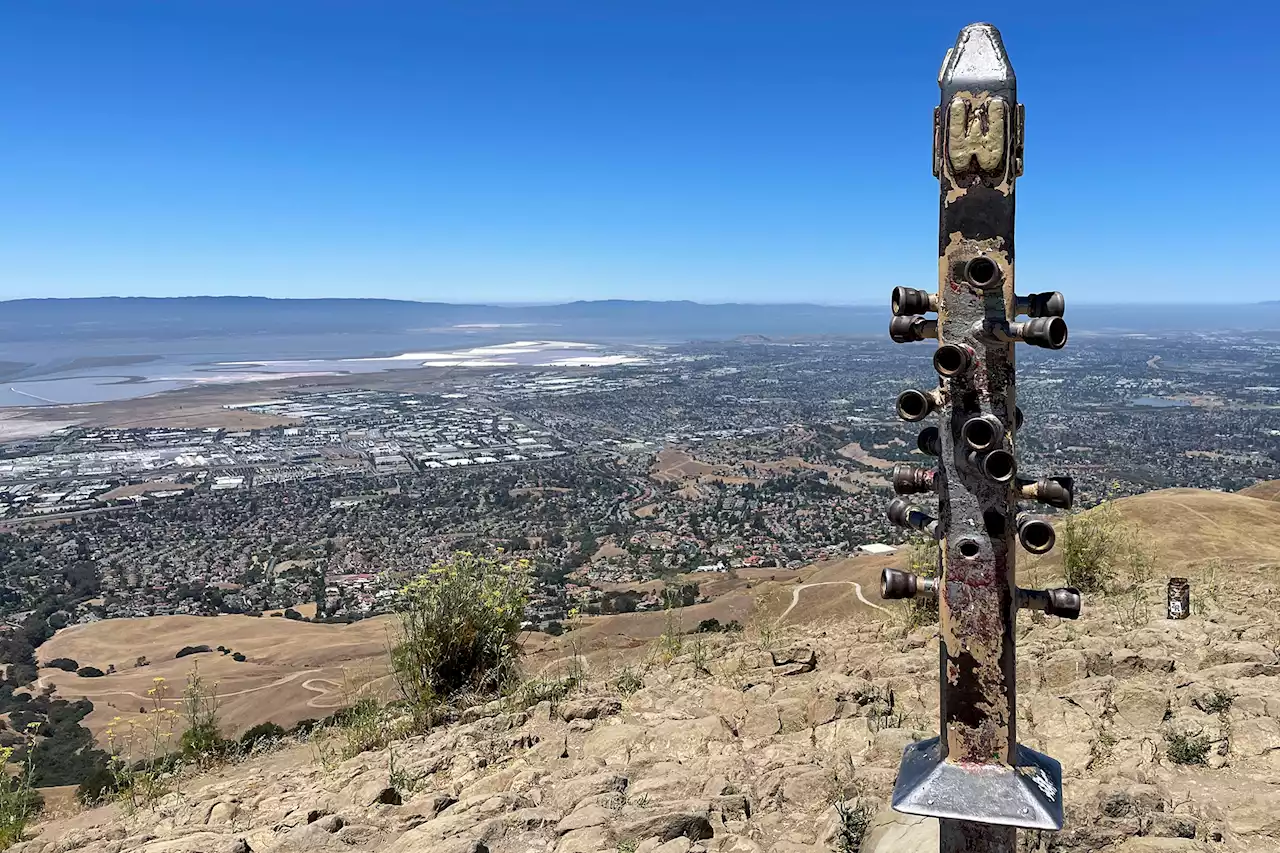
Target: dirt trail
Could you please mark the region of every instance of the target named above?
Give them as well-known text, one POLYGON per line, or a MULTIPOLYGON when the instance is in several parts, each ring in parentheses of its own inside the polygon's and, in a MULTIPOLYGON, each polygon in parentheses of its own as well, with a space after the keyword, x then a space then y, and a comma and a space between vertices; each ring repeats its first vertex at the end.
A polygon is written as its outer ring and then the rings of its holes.
MULTIPOLYGON (((311 669, 293 673, 270 683, 254 687, 226 693, 219 693, 217 698, 222 699, 249 694, 259 691, 274 688, 296 680, 306 675, 324 671, 320 669, 311 669)), ((74 696, 89 698, 102 698, 114 696, 125 696, 132 697, 144 702, 150 701, 153 697, 143 696, 131 691, 121 690, 109 690, 91 693, 75 691, 74 696)), ((46 681, 42 675, 36 682, 36 690, 44 690, 46 681)), ((181 696, 162 700, 175 704, 183 701, 181 696)), ((304 682, 303 689, 309 689, 304 682)), ((327 679, 312 679, 318 681, 327 679)))
POLYGON ((808 583, 799 585, 793 589, 791 604, 778 618, 779 623, 795 608, 799 601, 800 592, 808 588, 829 585, 847 584, 854 586, 856 596, 861 603, 880 611, 888 613, 887 609, 868 600, 864 595, 860 583, 852 581, 823 581, 825 582, 808 583))

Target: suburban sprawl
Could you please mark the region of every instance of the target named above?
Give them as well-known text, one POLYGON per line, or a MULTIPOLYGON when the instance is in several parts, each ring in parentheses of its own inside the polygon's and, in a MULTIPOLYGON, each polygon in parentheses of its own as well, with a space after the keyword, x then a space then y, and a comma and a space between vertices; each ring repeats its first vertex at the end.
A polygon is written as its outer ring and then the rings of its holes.
MULTIPOLYGON (((425 371, 417 384, 362 373, 343 385, 272 384, 267 395, 223 403, 227 416, 256 416, 256 426, 163 427, 75 426, 4 445, 0 454, 0 618, 14 626, 61 594, 68 603, 58 624, 116 617, 180 614, 259 613, 314 604, 316 620, 349 621, 385 611, 403 581, 459 549, 527 557, 538 583, 525 617, 530 627, 555 631, 573 606, 596 612, 658 608, 672 602, 643 583, 683 577, 689 603, 698 599, 696 576, 752 568, 796 568, 825 558, 893 549, 905 536, 883 516, 888 472, 896 461, 925 461, 914 442, 918 427, 898 420, 892 407, 899 390, 936 384, 926 350, 864 339, 749 340, 652 348, 644 358, 586 367, 486 367, 425 371)), ((1037 351, 1019 353, 1020 474, 1074 476, 1080 505, 1169 485, 1231 490, 1280 476, 1280 344, 1271 339, 1203 334, 1098 338, 1048 358, 1037 351)))

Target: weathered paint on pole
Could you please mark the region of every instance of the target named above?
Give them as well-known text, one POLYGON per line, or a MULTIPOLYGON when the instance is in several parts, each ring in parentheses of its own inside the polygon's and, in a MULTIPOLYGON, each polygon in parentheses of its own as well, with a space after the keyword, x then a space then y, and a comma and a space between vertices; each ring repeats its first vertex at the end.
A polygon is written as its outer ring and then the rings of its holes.
POLYGON ((1014 344, 1020 341, 1056 350, 1068 339, 1060 293, 1016 296, 1014 268, 1015 184, 1023 165, 1023 107, 1017 103, 1016 78, 998 31, 988 23, 966 26, 945 58, 938 79, 942 97, 934 115, 933 168, 941 189, 937 293, 895 288, 890 335, 899 343, 937 338, 934 366, 940 378, 937 389, 904 391, 898 400, 898 414, 908 422, 937 417, 917 442, 923 452, 939 457, 934 471, 905 466, 893 473, 898 494, 935 493, 939 504, 936 518, 899 497, 889 508, 889 518, 939 540, 939 581, 933 584, 887 569, 881 592, 887 599, 934 593, 938 598, 940 631, 940 736, 906 748, 894 794, 895 809, 941 818, 942 852, 1013 853, 1016 827, 1059 829, 1063 823, 1059 763, 1016 743, 1015 625, 1019 606, 1075 618, 1080 602, 1076 589, 1020 590, 1015 583, 1016 543, 1037 554, 1052 549, 1055 531, 1046 520, 1018 511, 1020 498, 1070 507, 1072 485, 1068 478, 1019 478, 1014 446, 1022 415, 1016 404, 1014 344), (918 315, 936 311, 936 321, 918 315))

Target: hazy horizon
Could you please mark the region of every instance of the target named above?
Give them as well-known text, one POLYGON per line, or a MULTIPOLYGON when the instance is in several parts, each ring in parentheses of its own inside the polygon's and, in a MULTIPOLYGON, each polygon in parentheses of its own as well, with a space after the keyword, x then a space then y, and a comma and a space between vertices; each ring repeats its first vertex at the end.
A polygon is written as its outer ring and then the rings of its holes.
MULTIPOLYGON (((529 307, 552 307, 579 303, 648 303, 659 304, 688 303, 706 306, 806 306, 862 308, 884 308, 888 303, 888 296, 881 300, 844 301, 800 300, 773 300, 649 299, 641 297, 610 297, 557 300, 513 301, 486 300, 480 301, 464 301, 436 298, 294 295, 290 296, 270 296, 259 294, 215 294, 202 293, 160 296, 125 294, 78 296, 0 297, 0 303, 34 301, 64 301, 98 299, 262 299, 277 301, 309 301, 330 300, 385 301, 472 307, 520 308, 529 307)), ((1116 301, 1072 300, 1070 306, 1103 308, 1116 307, 1186 307, 1205 306, 1222 307, 1268 305, 1280 304, 1280 300, 1260 299, 1251 301, 1179 300, 1155 301, 1148 300, 1116 301)))

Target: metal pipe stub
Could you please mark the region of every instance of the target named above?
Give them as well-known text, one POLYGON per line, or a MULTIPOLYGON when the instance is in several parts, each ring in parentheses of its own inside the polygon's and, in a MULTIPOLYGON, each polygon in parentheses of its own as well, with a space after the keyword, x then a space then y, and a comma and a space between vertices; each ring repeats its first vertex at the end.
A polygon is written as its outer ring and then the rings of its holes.
POLYGON ((998 447, 1003 443, 1004 427, 1000 420, 990 415, 979 415, 966 420, 961 427, 961 438, 970 449, 981 452, 991 450, 998 447))
POLYGON ((923 429, 917 436, 917 447, 921 452, 931 456, 938 457, 940 454, 940 435, 937 427, 930 426, 923 429))
POLYGON ((1062 293, 1055 291, 1050 292, 1036 293, 1017 297, 1017 314, 1033 317, 1062 317, 1065 312, 1065 299, 1062 293))
POLYGON ((963 344, 943 344, 938 347, 933 356, 932 360, 935 371, 944 378, 951 378, 967 374, 974 366, 976 358, 973 348, 963 344))
POLYGON ((937 338, 937 320, 918 316, 895 316, 890 322, 890 336, 893 341, 899 343, 907 343, 937 338))
POLYGON ((923 493, 933 493, 936 489, 936 469, 905 463, 897 463, 892 470, 891 479, 895 493, 901 495, 923 493))
POLYGON ((982 290, 998 288, 1003 280, 1003 274, 999 264, 991 258, 984 255, 980 255, 966 260, 963 264, 960 275, 973 286, 982 290))
POLYGON ((881 581, 881 597, 888 600, 912 599, 918 597, 936 597, 938 582, 936 578, 925 578, 914 573, 890 568, 882 570, 881 581))
POLYGON ((1018 588, 1018 608, 1042 611, 1048 615, 1071 619, 1078 619, 1082 606, 1082 596, 1078 589, 1070 587, 1042 590, 1031 590, 1018 588))
POLYGON ((944 400, 941 390, 922 391, 915 389, 909 389, 900 393, 896 402, 896 410, 899 417, 907 422, 917 422, 922 420, 943 404, 944 400))
POLYGON ((979 471, 987 478, 997 483, 1005 483, 1011 481, 1016 474, 1017 469, 1016 460, 1011 452, 1001 449, 995 449, 985 452, 976 451, 971 449, 966 452, 965 457, 969 465, 979 471))
POLYGON ((1019 496, 1023 498, 1037 501, 1056 508, 1067 509, 1072 508, 1074 497, 1074 483, 1072 477, 1058 476, 1056 477, 1043 477, 1039 479, 1026 479, 1018 478, 1017 485, 1019 496))
POLYGON ((935 539, 939 537, 938 521, 918 506, 911 504, 899 497, 890 502, 886 513, 889 520, 895 525, 914 529, 935 539))
POLYGON ((1023 322, 1009 322, 1003 319, 985 319, 977 323, 973 332, 991 341, 1004 343, 1021 342, 1042 348, 1055 350, 1063 348, 1068 340, 1068 328, 1064 318, 1056 317, 1036 317, 1023 322))
POLYGON ((903 287, 894 287, 891 296, 891 312, 896 316, 916 315, 936 311, 937 299, 935 294, 919 289, 903 287))
POLYGON ((1056 533, 1051 523, 1042 517, 1023 512, 1018 514, 1016 521, 1017 533, 1021 546, 1030 553, 1037 554, 1048 553, 1053 547, 1056 541, 1056 533))

